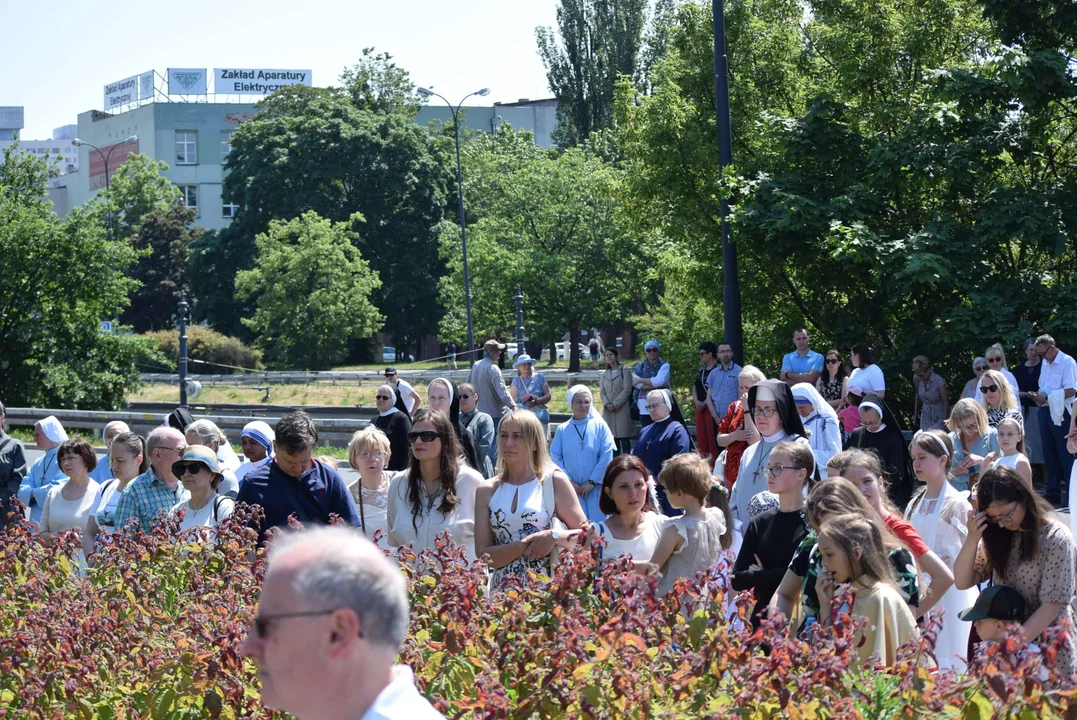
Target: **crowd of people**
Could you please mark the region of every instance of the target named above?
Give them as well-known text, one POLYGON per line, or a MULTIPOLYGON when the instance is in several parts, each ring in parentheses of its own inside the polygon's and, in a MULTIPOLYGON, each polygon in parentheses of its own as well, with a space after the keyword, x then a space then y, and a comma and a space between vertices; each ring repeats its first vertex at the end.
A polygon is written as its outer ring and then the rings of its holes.
POLYGON ((701 365, 690 390, 696 420, 692 433, 670 388, 670 368, 656 339, 645 342, 645 358, 631 367, 621 364, 616 348, 607 348, 598 397, 584 384, 568 388, 569 419, 550 428, 550 385, 526 354, 516 357, 517 378, 507 387, 498 364, 504 345, 489 340, 464 384, 437 377, 421 397, 390 368, 375 397, 379 416, 352 436, 347 458, 360 477, 349 486, 331 463, 314 457, 319 431, 306 412, 291 412, 274 425, 253 421, 241 433, 242 462, 218 427, 179 409, 143 440, 120 422, 104 428, 108 457, 103 471, 89 442, 68 436, 55 417, 35 424, 35 441, 44 454, 27 467, 21 445, 0 434, 0 498, 8 512, 22 511, 39 526, 42 543, 71 528, 81 528, 86 565, 111 532, 148 531, 161 514, 182 518, 182 528, 217 526, 242 502, 263 508, 259 540, 279 534, 293 516, 305 525, 325 525, 334 514, 381 548, 431 549, 445 532, 470 559, 486 558, 492 593, 552 572, 565 548, 596 544, 603 562, 627 556, 638 574, 659 574, 658 593, 730 557, 729 591, 753 591, 752 624, 777 611, 789 619, 789 632, 808 635, 846 613, 866 619, 857 651, 866 666, 889 666, 903 643, 919 637, 934 610, 943 610, 932 666, 963 671, 980 646, 1019 626, 1030 648, 1061 642, 1062 652, 1045 654, 1060 679, 1074 675, 1075 548, 1072 528, 1053 511, 1073 466, 1077 437, 1071 406, 1077 383, 1077 364, 1045 334, 1026 343, 1027 362, 1010 373, 1002 346, 994 345, 972 366, 977 378, 951 406, 945 384, 922 355, 912 362, 917 430, 909 440, 886 400, 886 379, 866 344, 852 347, 848 368, 840 351, 814 352, 805 329, 799 329, 775 379, 751 365, 737 366, 729 344, 701 343, 701 365), (1043 497, 1033 488, 1033 465, 1044 463, 1043 497))

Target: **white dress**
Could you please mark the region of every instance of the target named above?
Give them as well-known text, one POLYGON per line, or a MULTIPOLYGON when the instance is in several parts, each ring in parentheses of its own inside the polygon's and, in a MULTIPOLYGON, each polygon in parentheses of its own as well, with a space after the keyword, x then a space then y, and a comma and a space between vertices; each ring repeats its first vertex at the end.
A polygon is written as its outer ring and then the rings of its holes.
MULTIPOLYGON (((526 483, 515 485, 504 482, 499 483, 491 497, 489 505, 491 534, 495 545, 506 545, 520 541, 534 533, 551 529, 552 515, 545 509, 541 481, 537 476, 526 483)), ((528 569, 543 574, 549 574, 551 569, 549 557, 533 558, 521 556, 510 563, 493 571, 490 588, 496 589, 512 576, 526 581, 528 569)))
POLYGON ((442 514, 438 508, 441 501, 440 493, 421 508, 417 519, 413 522, 412 510, 408 500, 408 470, 400 471, 391 478, 387 498, 388 546, 398 547, 411 543, 416 557, 422 549, 435 548, 436 538, 439 533, 448 531, 452 540, 464 548, 467 560, 471 562, 475 560, 474 524, 476 491, 485 482, 481 474, 469 467, 460 466, 457 473, 456 492, 459 502, 450 513, 442 514))
MULTIPOLYGON (((911 502, 906 510, 905 519, 911 523, 926 545, 939 556, 945 565, 952 571, 957 557, 968 533, 966 523, 971 506, 964 495, 947 482, 939 498, 932 500, 927 499, 922 495, 911 502)), ((964 670, 968 653, 968 641, 972 623, 960 620, 958 613, 972 606, 978 597, 978 589, 974 587, 959 591, 956 586, 950 586, 936 607, 943 608, 942 626, 938 636, 935 653, 937 663, 940 669, 964 670)))
POLYGON ((75 528, 85 530, 91 511, 95 509, 99 503, 100 487, 95 481, 90 480, 85 491, 82 496, 74 500, 63 499, 62 490, 67 483, 52 486, 49 490, 43 505, 40 526, 41 532, 58 533, 75 528))
POLYGON ((661 538, 666 524, 671 519, 659 513, 647 511, 643 515, 643 525, 640 535, 635 538, 623 540, 615 538, 607 526, 605 521, 598 523, 595 531, 606 540, 606 545, 602 548, 601 555, 602 559, 613 559, 625 554, 637 562, 649 562, 661 538))

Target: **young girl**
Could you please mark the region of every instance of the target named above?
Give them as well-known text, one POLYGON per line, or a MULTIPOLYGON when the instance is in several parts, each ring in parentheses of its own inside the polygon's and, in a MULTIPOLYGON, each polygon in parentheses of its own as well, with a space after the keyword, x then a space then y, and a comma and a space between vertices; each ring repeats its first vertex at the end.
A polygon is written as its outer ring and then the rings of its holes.
POLYGON ((1024 453, 1025 444, 1021 426, 1013 417, 1006 417, 999 422, 996 428, 1000 452, 989 454, 984 461, 984 471, 996 467, 1007 467, 1016 471, 1027 483, 1032 484, 1032 474, 1030 461, 1024 453))
POLYGON ((662 578, 658 587, 658 595, 663 595, 672 589, 677 579, 684 577, 693 578, 697 572, 713 565, 729 542, 727 513, 717 508, 703 507, 711 487, 711 469, 706 459, 694 453, 675 456, 665 464, 657 480, 665 488, 667 499, 673 507, 684 511, 683 515, 669 519, 649 564, 661 568, 662 578))
POLYGON ((888 499, 886 482, 880 460, 876 454, 857 449, 851 449, 834 456, 828 467, 828 472, 833 468, 859 490, 877 519, 882 521, 886 528, 912 555, 917 565, 927 576, 929 580, 927 587, 921 589, 919 604, 909 604, 915 618, 920 618, 931 610, 954 582, 953 574, 934 551, 929 548, 910 523, 903 519, 899 511, 891 505, 888 499))
POLYGON ((809 446, 793 442, 781 442, 772 451, 767 469, 768 489, 779 497, 779 507, 764 511, 751 519, 744 534, 743 543, 737 558, 731 583, 734 590, 739 592, 751 589, 755 591, 756 601, 751 618, 753 625, 758 624, 760 613, 767 607, 776 591, 795 552, 808 533, 804 509, 804 490, 814 469, 814 454, 809 446))
MULTIPOLYGON (((896 663, 898 648, 907 642, 919 638, 919 633, 912 614, 896 588, 878 525, 865 518, 852 515, 841 515, 828 519, 820 529, 818 543, 824 572, 816 583, 822 608, 830 608, 832 598, 838 585, 850 583, 854 601, 848 611, 850 617, 867 619, 867 624, 856 631, 864 640, 853 643, 858 649, 861 662, 872 667, 886 667, 896 663)), ((835 618, 833 609, 822 614, 821 622, 828 624, 835 618)))
MULTIPOLYGON (((916 432, 910 446, 914 470, 919 480, 927 484, 914 497, 906 509, 905 519, 909 521, 928 547, 932 549, 953 573, 954 564, 968 534, 966 522, 972 508, 964 493, 960 492, 949 482, 953 451, 949 436, 939 430, 916 432)), ((977 594, 974 588, 960 590, 953 585, 942 596, 938 603, 945 611, 935 650, 937 664, 940 669, 964 670, 968 651, 969 625, 959 620, 958 613, 973 604, 977 594)))

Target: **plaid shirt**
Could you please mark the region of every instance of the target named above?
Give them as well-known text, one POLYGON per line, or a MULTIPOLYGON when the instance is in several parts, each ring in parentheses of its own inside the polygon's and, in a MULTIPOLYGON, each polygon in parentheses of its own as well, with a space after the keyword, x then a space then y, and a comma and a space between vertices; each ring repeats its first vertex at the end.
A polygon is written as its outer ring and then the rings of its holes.
POLYGON ((177 504, 190 498, 190 493, 179 483, 174 491, 157 476, 152 467, 131 482, 122 493, 115 514, 115 527, 119 529, 125 526, 130 518, 135 517, 143 533, 151 532, 152 521, 160 513, 167 512, 177 504))

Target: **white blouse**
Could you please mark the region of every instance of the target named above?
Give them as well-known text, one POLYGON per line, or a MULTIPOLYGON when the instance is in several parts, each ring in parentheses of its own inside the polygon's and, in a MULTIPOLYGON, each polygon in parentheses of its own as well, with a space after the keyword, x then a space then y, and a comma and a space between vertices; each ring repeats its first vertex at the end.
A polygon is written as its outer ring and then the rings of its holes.
POLYGON ((474 527, 476 492, 485 482, 481 474, 468 467, 460 466, 457 474, 456 491, 459 502, 450 513, 444 514, 437 509, 441 501, 441 492, 434 498, 431 508, 424 504, 417 518, 413 518, 412 509, 408 501, 408 471, 404 470, 395 474, 390 481, 387 503, 388 546, 398 547, 411 543, 416 555, 423 549, 434 548, 437 535, 442 532, 449 531, 452 541, 464 547, 469 562, 476 560, 474 540, 474 527))
POLYGON ((631 539, 622 540, 615 538, 607 526, 605 521, 599 523, 596 529, 599 535, 605 539, 606 544, 602 551, 602 559, 612 559, 623 555, 627 555, 637 562, 649 562, 653 556, 669 518, 659 513, 647 511, 643 515, 643 525, 640 535, 631 539))
POLYGON ((74 528, 85 530, 90 514, 99 505, 100 493, 100 485, 94 481, 90 480, 85 491, 82 496, 74 500, 63 499, 62 489, 66 486, 66 482, 52 486, 48 491, 43 507, 40 522, 40 532, 57 533, 74 528))
MULTIPOLYGON (((355 502, 357 514, 360 509, 360 495, 362 499, 362 511, 360 516, 364 526, 366 538, 373 541, 377 531, 381 531, 379 546, 385 548, 388 543, 388 517, 387 513, 388 499, 388 489, 385 485, 381 490, 369 490, 362 487, 361 480, 357 480, 349 489, 355 502)), ((405 482, 405 497, 406 495, 406 480, 405 482)))

